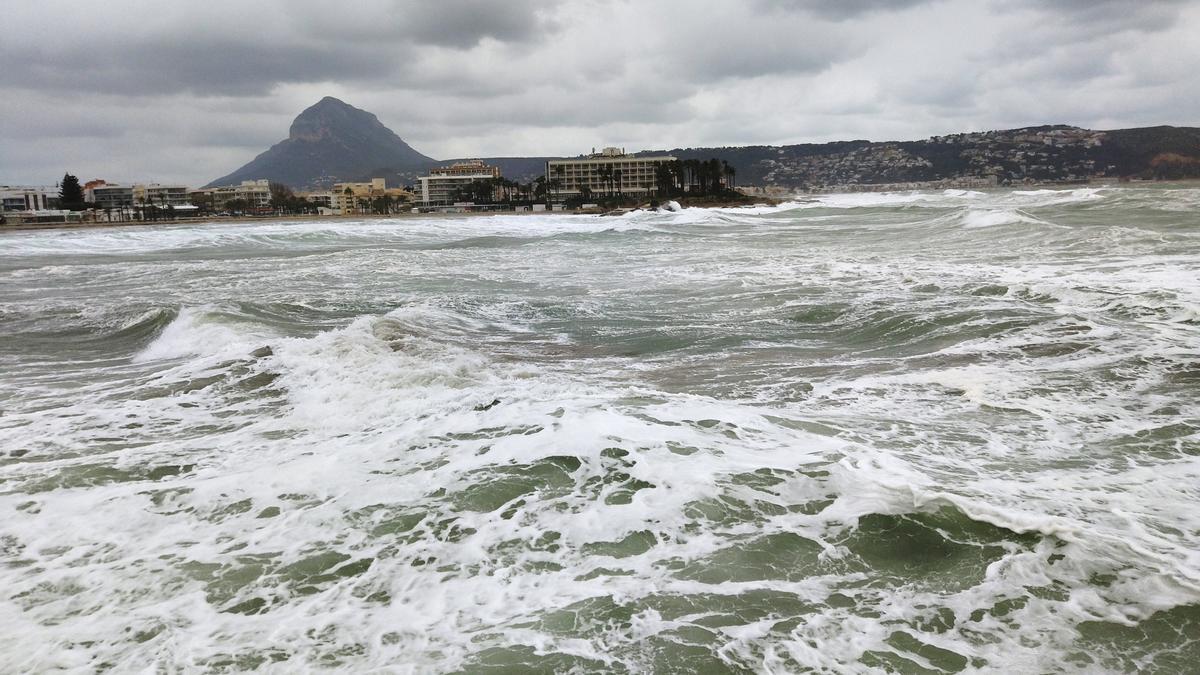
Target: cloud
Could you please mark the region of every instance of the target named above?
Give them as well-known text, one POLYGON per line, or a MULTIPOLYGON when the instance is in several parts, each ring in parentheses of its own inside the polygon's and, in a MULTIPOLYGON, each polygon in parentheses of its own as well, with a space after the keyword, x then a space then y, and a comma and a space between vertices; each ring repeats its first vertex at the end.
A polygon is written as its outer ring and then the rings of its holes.
POLYGON ((501 3, 488 0, 460 0, 433 3, 416 0, 363 0, 333 7, 325 3, 304 0, 285 15, 292 28, 311 40, 338 41, 349 39, 368 42, 376 48, 397 42, 467 50, 489 40, 502 43, 521 44, 540 41, 559 28, 552 15, 560 4, 560 0, 507 0, 501 3))
POLYGON ((207 41, 183 41, 155 36, 138 43, 120 42, 114 45, 73 44, 51 53, 0 47, 0 56, 7 65, 0 72, 0 85, 38 90, 86 91, 132 95, 147 94, 168 95, 187 91, 200 96, 225 95, 263 95, 280 84, 347 78, 361 80, 384 76, 394 68, 396 61, 357 47, 332 49, 316 45, 254 44, 234 41, 221 37, 207 41))
POLYGON ((933 0, 759 0, 759 5, 771 9, 795 11, 802 11, 828 18, 841 21, 872 12, 900 11, 930 2, 933 0))
POLYGON ((1200 117, 1200 40, 1200 3, 1180 0, 1135 3, 1113 0, 848 0, 748 0, 698 4, 689 0, 540 0, 421 2, 417 0, 363 0, 336 6, 313 0, 209 0, 203 4, 116 0, 82 12, 68 0, 10 0, 5 7, 7 25, 23 27, 0 39, 0 183, 52 181, 65 170, 117 180, 155 179, 201 183, 229 172, 286 135, 293 117, 328 94, 373 113, 420 151, 435 157, 570 154, 608 144, 647 148, 827 141, 849 138, 902 139, 955 131, 1054 122, 1115 126, 1155 123, 1194 124, 1200 117))
POLYGON ((498 3, 491 0, 458 0, 454 2, 421 3, 413 2, 404 3, 404 22, 411 28, 406 34, 417 43, 462 49, 473 47, 488 38, 505 43, 525 43, 540 37, 543 31, 555 25, 544 18, 539 9, 551 7, 552 3, 534 2, 530 0, 508 0, 498 3))

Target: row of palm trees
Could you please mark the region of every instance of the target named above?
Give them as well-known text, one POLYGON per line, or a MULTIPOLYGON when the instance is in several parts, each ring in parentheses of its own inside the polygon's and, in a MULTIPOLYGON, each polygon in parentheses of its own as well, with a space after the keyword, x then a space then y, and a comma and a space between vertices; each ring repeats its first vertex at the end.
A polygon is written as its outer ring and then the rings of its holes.
POLYGON ((544 193, 544 181, 540 180, 533 183, 524 184, 501 177, 477 180, 456 190, 453 195, 454 201, 468 201, 480 204, 502 203, 506 204, 531 202, 544 193))
POLYGON ((707 160, 695 159, 675 160, 659 165, 656 171, 656 183, 661 196, 680 196, 685 193, 700 196, 717 194, 733 189, 737 170, 726 161, 714 157, 707 160))

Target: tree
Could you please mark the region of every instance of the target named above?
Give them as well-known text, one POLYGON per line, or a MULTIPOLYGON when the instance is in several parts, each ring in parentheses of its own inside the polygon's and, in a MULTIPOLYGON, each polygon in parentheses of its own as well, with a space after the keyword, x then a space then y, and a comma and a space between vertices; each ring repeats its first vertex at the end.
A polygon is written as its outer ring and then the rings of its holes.
POLYGON ((602 185, 607 186, 606 192, 606 196, 611 196, 612 192, 612 187, 613 167, 607 164, 597 165, 595 170, 598 178, 602 185))
POLYGON ((270 206, 277 212, 282 211, 294 200, 295 196, 291 188, 286 185, 272 181, 269 183, 270 199, 270 206))
POLYGON ((672 167, 667 163, 659 163, 655 169, 655 182, 658 195, 666 197, 673 193, 674 181, 672 167))
POLYGON ((553 187, 557 190, 561 189, 565 183, 565 167, 561 165, 557 165, 555 168, 555 180, 553 183, 553 187))
POLYGON ((200 213, 206 214, 212 211, 214 204, 214 199, 211 194, 196 192, 191 195, 190 198, 191 203, 199 208, 200 213))
POLYGON ((84 210, 84 193, 77 177, 67 172, 64 176, 60 185, 59 198, 60 208, 76 211, 84 210))

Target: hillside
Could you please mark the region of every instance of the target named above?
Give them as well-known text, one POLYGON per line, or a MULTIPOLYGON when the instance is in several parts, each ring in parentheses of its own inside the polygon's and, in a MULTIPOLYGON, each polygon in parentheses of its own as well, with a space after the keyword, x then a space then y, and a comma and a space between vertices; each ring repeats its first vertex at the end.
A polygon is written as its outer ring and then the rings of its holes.
MULTIPOLYGON (((1166 126, 1098 131, 1063 125, 1047 125, 1005 130, 953 134, 916 141, 875 142, 859 140, 776 146, 711 147, 643 151, 639 155, 669 153, 681 159, 721 158, 735 167, 737 184, 806 189, 947 182, 984 185, 1087 181, 1094 178, 1200 178, 1200 128, 1166 126)), ((299 188, 323 188, 340 181, 359 181, 383 176, 391 185, 408 185, 431 168, 460 160, 437 161, 413 149, 372 114, 328 96, 301 113, 292 124, 287 138, 235 171, 209 184, 226 185, 253 179, 267 179, 299 188)), ((547 157, 489 157, 482 160, 500 167, 503 177, 527 184, 543 174, 547 157)))
POLYGON ((1163 126, 1098 132, 1060 124, 1035 127, 937 136, 919 141, 871 142, 865 140, 777 146, 717 147, 645 151, 641 155, 668 153, 683 159, 723 158, 737 169, 737 183, 744 185, 772 185, 801 188, 964 180, 1000 184, 1018 184, 1028 182, 1078 182, 1096 178, 1177 178, 1200 177, 1200 128, 1163 126))

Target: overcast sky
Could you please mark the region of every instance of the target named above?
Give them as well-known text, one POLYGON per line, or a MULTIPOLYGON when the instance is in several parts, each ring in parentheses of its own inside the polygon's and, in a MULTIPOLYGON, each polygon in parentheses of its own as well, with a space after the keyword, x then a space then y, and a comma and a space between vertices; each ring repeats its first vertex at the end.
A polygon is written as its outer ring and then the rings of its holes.
POLYGON ((0 184, 53 184, 67 170, 85 179, 179 181, 199 185, 233 170, 287 135, 288 124, 303 109, 328 94, 371 112, 418 150, 433 157, 575 154, 606 144, 638 149, 831 141, 915 139, 950 132, 1061 122, 1099 129, 1161 124, 1200 126, 1200 0, 355 0, 346 4, 303 0, 178 2, 115 0, 92 4, 54 0, 5 0, 0 48, 0 184))

